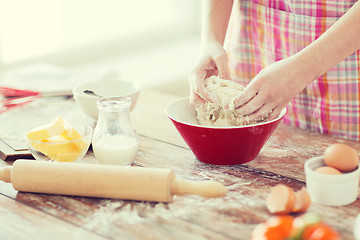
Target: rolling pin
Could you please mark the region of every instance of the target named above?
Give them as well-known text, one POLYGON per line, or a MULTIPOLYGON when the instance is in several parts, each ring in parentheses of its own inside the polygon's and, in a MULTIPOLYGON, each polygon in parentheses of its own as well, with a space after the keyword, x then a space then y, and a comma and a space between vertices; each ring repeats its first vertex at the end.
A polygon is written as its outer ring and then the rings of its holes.
POLYGON ((205 197, 219 197, 225 195, 228 191, 226 187, 219 182, 211 181, 192 181, 175 177, 174 171, 170 169, 135 167, 129 167, 79 163, 47 162, 32 160, 16 160, 12 166, 7 166, 0 168, 0 180, 11 183, 16 191, 52 194, 106 198, 113 198, 131 200, 163 202, 171 202, 174 195, 196 194, 205 197))

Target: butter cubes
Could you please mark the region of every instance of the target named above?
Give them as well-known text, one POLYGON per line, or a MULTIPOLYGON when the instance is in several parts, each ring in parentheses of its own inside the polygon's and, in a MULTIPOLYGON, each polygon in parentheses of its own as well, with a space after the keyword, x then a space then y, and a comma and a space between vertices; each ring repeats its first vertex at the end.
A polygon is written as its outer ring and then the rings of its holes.
POLYGON ((61 134, 64 132, 65 132, 64 121, 61 117, 59 117, 54 120, 54 121, 47 125, 43 126, 41 126, 35 129, 28 132, 27 135, 28 139, 30 139, 34 141, 41 141, 48 138, 61 134))
POLYGON ((27 134, 29 141, 30 146, 55 161, 68 162, 72 162, 80 158, 88 148, 89 143, 76 129, 71 126, 60 117, 58 117, 49 124, 41 126, 29 131, 27 134))

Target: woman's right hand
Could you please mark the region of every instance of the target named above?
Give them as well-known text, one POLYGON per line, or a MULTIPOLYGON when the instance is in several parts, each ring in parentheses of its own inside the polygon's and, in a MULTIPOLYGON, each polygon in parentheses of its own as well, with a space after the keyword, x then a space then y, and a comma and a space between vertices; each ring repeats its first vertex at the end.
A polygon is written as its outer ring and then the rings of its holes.
POLYGON ((218 100, 216 96, 208 91, 205 86, 205 79, 211 76, 215 75, 221 78, 226 79, 230 79, 230 76, 227 62, 227 54, 221 43, 214 42, 209 44, 205 44, 195 65, 191 72, 189 77, 190 93, 190 102, 192 106, 202 106, 207 101, 218 103, 218 100))

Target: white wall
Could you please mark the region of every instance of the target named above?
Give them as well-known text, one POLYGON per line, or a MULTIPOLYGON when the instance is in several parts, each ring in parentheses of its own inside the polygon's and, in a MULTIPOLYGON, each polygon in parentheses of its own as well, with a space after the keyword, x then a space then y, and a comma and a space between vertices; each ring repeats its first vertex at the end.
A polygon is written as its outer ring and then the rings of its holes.
POLYGON ((1 71, 39 62, 45 62, 81 71, 116 71, 123 79, 138 82, 145 87, 154 86, 171 81, 185 80, 198 54, 200 29, 200 1, 194 0, 142 0, 136 1, 114 0, 28 0, 0 0, 0 63, 1 71))

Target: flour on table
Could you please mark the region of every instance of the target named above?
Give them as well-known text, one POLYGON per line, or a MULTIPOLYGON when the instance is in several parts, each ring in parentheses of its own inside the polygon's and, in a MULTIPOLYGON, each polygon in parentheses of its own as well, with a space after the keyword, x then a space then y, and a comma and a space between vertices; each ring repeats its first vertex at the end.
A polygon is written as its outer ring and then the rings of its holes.
POLYGON ((200 106, 196 106, 197 114, 197 118, 200 125, 213 126, 239 126, 248 125, 249 123, 245 117, 241 116, 236 117, 233 101, 234 99, 244 88, 243 86, 233 81, 229 80, 222 79, 216 76, 211 76, 205 80, 205 87, 212 93, 217 96, 219 100, 219 104, 212 103, 210 102, 206 102, 204 107, 200 106))

